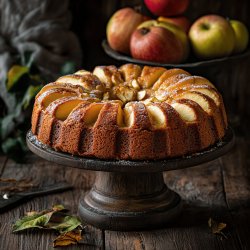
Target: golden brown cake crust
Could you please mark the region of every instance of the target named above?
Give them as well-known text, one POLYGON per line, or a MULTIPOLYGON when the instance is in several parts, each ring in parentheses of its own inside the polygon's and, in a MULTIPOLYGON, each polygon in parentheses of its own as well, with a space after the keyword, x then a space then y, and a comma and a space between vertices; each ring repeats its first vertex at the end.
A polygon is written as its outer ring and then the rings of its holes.
POLYGON ((114 66, 97 66, 93 72, 81 70, 72 75, 64 76, 52 83, 46 85, 38 94, 35 101, 32 117, 32 131, 41 142, 50 146, 56 150, 85 157, 95 157, 103 159, 111 159, 150 160, 181 156, 200 151, 212 145, 223 137, 227 128, 227 118, 222 98, 212 83, 203 77, 193 76, 181 69, 172 69, 168 70, 160 67, 140 66, 132 64, 125 64, 118 68, 114 66))

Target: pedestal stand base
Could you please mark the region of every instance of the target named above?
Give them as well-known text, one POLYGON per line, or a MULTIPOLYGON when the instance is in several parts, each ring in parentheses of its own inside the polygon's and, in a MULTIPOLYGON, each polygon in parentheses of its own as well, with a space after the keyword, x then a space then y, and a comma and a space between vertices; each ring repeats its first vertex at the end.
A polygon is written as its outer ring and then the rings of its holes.
POLYGON ((162 172, 194 166, 213 160, 224 154, 234 146, 234 135, 232 129, 228 128, 225 136, 217 143, 204 151, 189 155, 177 158, 154 161, 137 161, 115 160, 106 160, 86 158, 70 155, 66 153, 53 151, 53 149, 41 143, 30 130, 27 134, 27 144, 31 151, 43 158, 56 163, 73 167, 92 170, 97 172, 96 180, 92 188, 79 203, 79 213, 82 221, 103 229, 127 231, 132 230, 138 230, 165 227, 170 220, 177 216, 181 209, 181 199, 176 193, 168 189, 164 182, 162 172))
POLYGON ((80 202, 79 207, 79 214, 82 220, 99 228, 104 229, 127 231, 134 230, 140 230, 152 228, 157 228, 167 226, 167 222, 173 219, 181 210, 181 200, 179 195, 167 188, 164 182, 162 173, 137 173, 139 174, 108 172, 98 172, 97 174, 95 183, 93 187, 80 202))

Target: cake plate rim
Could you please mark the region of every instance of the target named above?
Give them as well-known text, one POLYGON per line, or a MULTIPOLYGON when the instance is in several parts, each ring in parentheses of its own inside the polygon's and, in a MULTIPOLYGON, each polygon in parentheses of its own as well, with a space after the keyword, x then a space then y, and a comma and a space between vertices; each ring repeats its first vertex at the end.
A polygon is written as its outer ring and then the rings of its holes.
POLYGON ((110 160, 95 158, 90 158, 73 155, 63 152, 59 152, 48 146, 40 142, 33 133, 29 130, 26 136, 26 142, 29 149, 34 153, 40 157, 52 162, 67 166, 81 169, 97 171, 114 172, 127 172, 125 173, 134 172, 140 172, 144 173, 153 172, 161 172, 174 170, 186 168, 195 166, 214 160, 228 152, 233 146, 235 142, 235 136, 232 128, 228 127, 226 131, 225 136, 219 141, 213 145, 203 151, 181 157, 161 159, 161 160, 110 160))

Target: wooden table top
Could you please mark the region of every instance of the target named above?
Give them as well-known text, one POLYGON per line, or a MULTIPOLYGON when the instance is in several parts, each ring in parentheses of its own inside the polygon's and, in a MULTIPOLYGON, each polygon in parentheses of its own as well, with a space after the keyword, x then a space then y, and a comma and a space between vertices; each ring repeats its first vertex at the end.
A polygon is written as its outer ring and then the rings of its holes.
MULTIPOLYGON (((165 173, 165 180, 169 187, 180 194, 185 203, 181 215, 173 222, 162 229, 137 232, 118 232, 96 229, 88 224, 84 240, 85 244, 63 248, 67 249, 144 249, 148 250, 155 249, 182 249, 187 250, 204 249, 250 249, 250 176, 250 156, 249 151, 250 141, 241 136, 237 136, 235 146, 228 154, 214 161, 192 168, 172 171, 165 173), (225 233, 227 238, 212 234, 207 222, 210 217, 216 220, 228 224, 225 233)), ((12 223, 24 215, 26 211, 47 209, 56 204, 63 204, 73 213, 77 214, 78 201, 81 194, 89 189, 94 180, 95 173, 90 171, 64 167, 45 161, 30 153, 27 164, 17 164, 3 156, 0 156, 0 178, 15 178, 20 179, 32 177, 33 181, 42 185, 46 185, 61 181, 66 181, 74 186, 74 189, 61 193, 38 197, 24 203, 0 215, 0 249, 7 250, 52 249, 52 243, 55 236, 54 232, 40 231, 28 231, 15 234, 11 232, 12 223)))

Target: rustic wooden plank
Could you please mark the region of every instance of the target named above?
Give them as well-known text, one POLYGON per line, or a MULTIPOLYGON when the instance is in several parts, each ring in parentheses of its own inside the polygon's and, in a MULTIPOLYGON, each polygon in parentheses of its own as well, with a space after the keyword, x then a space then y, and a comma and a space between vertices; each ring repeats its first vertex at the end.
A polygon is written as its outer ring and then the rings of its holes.
POLYGON ((210 207, 225 207, 225 200, 223 194, 222 184, 220 178, 219 165, 218 160, 214 160, 214 161, 198 166, 191 168, 168 172, 165 173, 165 181, 170 188, 178 192, 181 196, 188 204, 197 206, 210 207))
MULTIPOLYGON (((37 210, 41 210, 49 208, 55 204, 62 204, 69 208, 73 215, 77 213, 78 201, 82 192, 87 190, 93 182, 94 177, 94 173, 92 172, 69 168, 50 163, 35 156, 31 155, 27 164, 17 164, 10 160, 9 159, 2 175, 3 178, 14 178, 19 179, 32 177, 33 183, 39 183, 39 185, 47 185, 57 182, 66 181, 74 186, 74 190, 64 192, 35 198, 5 213, 1 214, 0 239, 0 249, 22 249, 26 250, 31 249, 51 249, 53 240, 56 236, 54 232, 28 231, 16 234, 11 234, 11 225, 14 221, 23 216, 26 211, 37 210)), ((72 249, 102 249, 103 244, 102 239, 102 231, 87 225, 85 238, 84 242, 88 245, 82 245, 69 248, 72 249)))
POLYGON ((209 229, 207 222, 210 217, 220 221, 225 222, 229 225, 232 224, 230 215, 227 209, 223 190, 223 186, 219 160, 218 160, 192 168, 181 170, 172 171, 165 174, 165 181, 170 187, 181 195, 185 202, 182 214, 175 221, 168 225, 164 229, 158 230, 139 232, 123 232, 105 231, 105 247, 108 249, 192 249, 240 249, 240 245, 236 233, 232 230, 227 240, 221 238, 212 234, 209 229))
POLYGON ((223 171, 223 177, 226 199, 227 205, 230 211, 234 225, 234 229, 238 236, 239 241, 241 245, 242 249, 250 249, 249 231, 250 227, 250 167, 250 157, 249 152, 250 140, 246 140, 246 138, 238 138, 237 142, 239 146, 234 148, 233 152, 227 157, 221 157, 221 163, 223 171))
POLYGON ((237 139, 237 143, 239 146, 234 148, 231 154, 226 157, 222 157, 221 162, 223 170, 223 177, 227 203, 231 210, 236 209, 240 206, 245 207, 250 205, 250 156, 249 154, 250 140, 246 140, 246 139, 242 137, 237 139))

